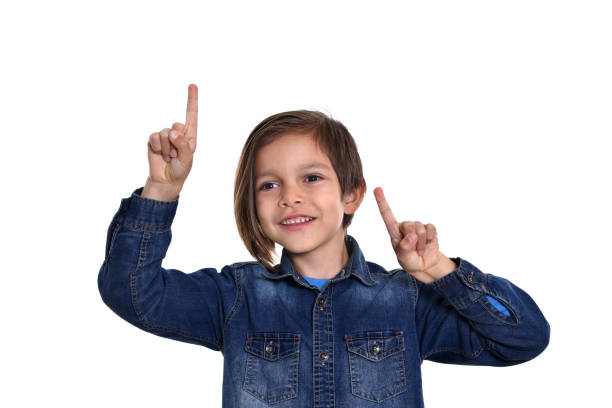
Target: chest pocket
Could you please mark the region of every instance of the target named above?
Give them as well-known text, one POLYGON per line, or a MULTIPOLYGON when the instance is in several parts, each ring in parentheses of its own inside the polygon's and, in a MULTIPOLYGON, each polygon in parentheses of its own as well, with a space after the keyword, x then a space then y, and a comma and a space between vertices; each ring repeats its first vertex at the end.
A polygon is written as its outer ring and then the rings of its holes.
POLYGON ((248 332, 245 346, 246 356, 246 370, 243 385, 244 390, 267 404, 274 404, 297 397, 298 388, 299 348, 300 340, 299 334, 275 332, 248 332))
POLYGON ((375 402, 380 402, 406 391, 408 387, 406 380, 404 357, 405 350, 403 332, 395 330, 385 330, 383 331, 364 331, 347 334, 345 338, 349 357, 351 389, 352 394, 358 397, 375 402))

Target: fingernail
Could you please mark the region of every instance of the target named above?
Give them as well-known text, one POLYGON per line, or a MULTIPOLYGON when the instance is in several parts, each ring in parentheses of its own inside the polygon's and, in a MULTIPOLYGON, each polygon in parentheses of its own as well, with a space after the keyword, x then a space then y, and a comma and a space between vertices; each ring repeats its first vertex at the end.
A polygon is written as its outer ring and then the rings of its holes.
POLYGON ((175 131, 171 131, 170 133, 170 137, 172 140, 176 140, 177 136, 178 136, 176 132, 175 131))
POLYGON ((177 157, 177 153, 176 149, 172 149, 171 153, 171 157, 177 157))

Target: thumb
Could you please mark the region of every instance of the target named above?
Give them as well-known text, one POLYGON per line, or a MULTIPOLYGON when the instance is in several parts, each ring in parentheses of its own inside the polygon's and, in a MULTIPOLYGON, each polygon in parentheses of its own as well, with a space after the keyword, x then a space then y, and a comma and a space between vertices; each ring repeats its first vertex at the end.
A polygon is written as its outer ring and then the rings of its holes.
POLYGON ((177 150, 177 159, 182 162, 185 163, 192 161, 193 154, 190 149, 188 142, 183 134, 173 129, 169 134, 171 143, 177 150))

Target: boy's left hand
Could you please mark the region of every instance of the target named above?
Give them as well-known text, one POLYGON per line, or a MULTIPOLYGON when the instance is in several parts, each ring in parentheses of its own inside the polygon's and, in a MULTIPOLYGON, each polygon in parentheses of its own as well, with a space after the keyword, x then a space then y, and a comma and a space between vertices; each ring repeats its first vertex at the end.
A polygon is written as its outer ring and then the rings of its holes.
POLYGON ((458 266, 439 251, 436 227, 432 224, 424 225, 420 222, 405 221, 398 223, 385 198, 382 188, 376 187, 374 194, 382 217, 390 236, 392 246, 397 256, 398 261, 403 269, 417 279, 425 283, 430 283, 452 272, 458 266))

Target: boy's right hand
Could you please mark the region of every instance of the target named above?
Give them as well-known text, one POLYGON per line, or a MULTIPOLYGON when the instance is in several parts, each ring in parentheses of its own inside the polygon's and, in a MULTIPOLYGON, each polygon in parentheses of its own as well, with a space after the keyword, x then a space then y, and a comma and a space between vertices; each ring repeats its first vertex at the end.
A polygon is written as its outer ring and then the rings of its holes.
POLYGON ((149 175, 142 196, 153 198, 171 200, 178 195, 191 169, 197 142, 198 88, 194 83, 188 86, 188 99, 185 125, 176 121, 171 128, 166 128, 149 136, 148 146, 149 175), (171 140, 173 135, 177 136, 175 140, 171 140))

